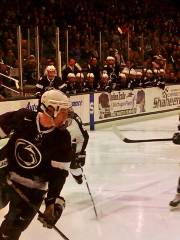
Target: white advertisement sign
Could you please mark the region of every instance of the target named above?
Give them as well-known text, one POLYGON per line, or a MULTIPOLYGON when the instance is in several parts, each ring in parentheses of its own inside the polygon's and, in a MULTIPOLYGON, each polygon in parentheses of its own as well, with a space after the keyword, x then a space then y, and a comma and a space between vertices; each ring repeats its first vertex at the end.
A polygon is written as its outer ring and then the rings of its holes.
MULTIPOLYGON (((38 99, 27 99, 25 100, 6 101, 4 101, 0 102, 0 114, 2 114, 6 112, 13 111, 17 110, 21 108, 27 108, 32 110, 35 111, 37 110, 38 103, 38 99)), ((74 111, 82 118, 83 123, 89 123, 89 94, 85 94, 87 95, 80 95, 72 96, 70 97, 74 111)))
POLYGON ((95 110, 95 121, 102 120, 100 119, 114 118, 136 114, 141 112, 145 112, 144 106, 145 100, 145 94, 144 90, 140 90, 140 91, 136 90, 132 91, 133 90, 126 90, 122 91, 114 91, 110 93, 104 92, 95 94, 95 104, 94 102, 95 110), (139 106, 142 105, 142 107, 139 106), (144 104, 139 104, 142 103, 144 104))
POLYGON ((80 95, 70 96, 70 97, 74 111, 81 117, 83 123, 89 123, 89 94, 83 94, 85 95, 80 95))
POLYGON ((123 117, 140 114, 155 112, 170 110, 180 107, 180 85, 172 85, 170 86, 166 86, 164 90, 157 87, 149 88, 145 88, 130 90, 112 91, 114 92, 108 93, 109 92, 96 93, 94 98, 95 122, 98 121, 111 119, 123 117))
POLYGON ((147 101, 146 108, 148 112, 150 112, 166 110, 180 107, 180 86, 178 85, 172 85, 170 86, 166 86, 164 90, 158 88, 154 88, 153 91, 149 88, 146 92, 147 92, 146 97, 147 95, 147 101))
POLYGON ((17 110, 21 108, 27 108, 32 110, 36 110, 37 108, 38 100, 36 99, 25 99, 27 100, 22 100, 10 101, 6 101, 0 102, 0 114, 2 114, 6 112, 13 111, 17 110))

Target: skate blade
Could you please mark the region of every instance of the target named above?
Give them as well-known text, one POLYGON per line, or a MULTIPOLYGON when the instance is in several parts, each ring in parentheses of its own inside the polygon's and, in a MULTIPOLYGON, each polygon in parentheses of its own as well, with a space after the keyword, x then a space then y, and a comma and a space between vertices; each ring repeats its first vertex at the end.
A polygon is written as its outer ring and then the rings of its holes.
POLYGON ((171 206, 170 207, 170 211, 180 211, 180 204, 175 207, 171 206))

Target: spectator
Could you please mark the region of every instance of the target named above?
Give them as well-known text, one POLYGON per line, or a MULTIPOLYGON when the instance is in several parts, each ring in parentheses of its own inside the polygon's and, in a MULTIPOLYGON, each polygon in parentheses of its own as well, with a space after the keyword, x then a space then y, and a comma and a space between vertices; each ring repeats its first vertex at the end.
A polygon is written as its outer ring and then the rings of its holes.
POLYGON ((36 59, 34 55, 30 55, 24 63, 23 68, 24 77, 23 77, 27 85, 28 84, 35 85, 37 83, 36 76, 36 59))
POLYGON ((91 57, 89 63, 87 67, 87 72, 89 73, 93 73, 94 77, 94 88, 97 88, 100 78, 101 71, 97 61, 97 58, 95 57, 91 57))
POLYGON ((66 82, 67 81, 67 77, 69 73, 74 73, 76 75, 79 71, 80 73, 82 69, 81 68, 74 58, 72 57, 70 57, 68 61, 68 64, 63 67, 62 70, 62 78, 63 82, 66 82))

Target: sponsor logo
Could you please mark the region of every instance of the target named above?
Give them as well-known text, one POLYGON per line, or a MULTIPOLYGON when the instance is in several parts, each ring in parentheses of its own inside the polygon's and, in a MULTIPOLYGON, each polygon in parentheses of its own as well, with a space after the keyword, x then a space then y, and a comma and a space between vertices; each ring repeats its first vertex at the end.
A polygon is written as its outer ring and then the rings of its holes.
POLYGON ((29 101, 27 105, 25 108, 33 111, 37 111, 37 104, 31 104, 29 101))
POLYGON ((32 121, 32 120, 25 117, 24 116, 24 120, 27 121, 32 121))
POLYGON ((82 100, 78 100, 80 101, 73 101, 72 104, 73 107, 77 107, 82 105, 82 100))
POLYGON ((90 114, 93 114, 94 112, 94 103, 92 101, 90 104, 90 114))

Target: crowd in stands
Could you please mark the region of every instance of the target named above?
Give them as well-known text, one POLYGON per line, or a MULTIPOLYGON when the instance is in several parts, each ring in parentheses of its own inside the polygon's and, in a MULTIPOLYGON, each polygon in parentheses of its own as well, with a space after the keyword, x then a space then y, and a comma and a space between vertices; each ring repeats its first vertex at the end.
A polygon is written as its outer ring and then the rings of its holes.
MULTIPOLYGON (((162 0, 158 1, 152 0, 132 0, 120 1, 110 0, 105 2, 100 0, 85 1, 81 0, 68 1, 62 0, 45 0, 33 1, 27 0, 25 5, 23 1, 13 0, 2 0, 0 11, 0 72, 9 74, 10 70, 19 66, 17 44, 17 26, 21 24, 22 30, 22 40, 23 76, 24 84, 30 84, 34 85, 38 82, 36 68, 37 64, 36 57, 34 50, 34 44, 31 44, 31 53, 28 53, 27 28, 29 28, 32 32, 35 26, 39 26, 40 42, 40 66, 41 76, 48 65, 57 65, 55 57, 55 32, 57 25, 60 29, 61 33, 60 41, 61 45, 63 67, 62 72, 62 80, 66 83, 68 76, 67 65, 65 55, 66 49, 66 38, 65 31, 69 31, 68 40, 69 60, 74 61, 74 65, 79 67, 78 71, 73 72, 76 78, 78 73, 81 73, 81 81, 84 76, 84 82, 88 81, 90 72, 94 74, 94 88, 97 89, 101 80, 107 75, 110 85, 110 89, 117 89, 159 85, 159 77, 164 80, 160 82, 179 83, 180 81, 180 12, 177 11, 178 1, 162 0), (93 65, 94 60, 96 70, 89 70, 93 65), (111 65, 112 71, 108 72, 107 65, 111 65), (119 84, 117 78, 121 80, 119 84), (109 61, 115 61, 110 64, 109 61), (111 60, 107 59, 112 56, 111 60)), ((2 77, 1 81, 5 81, 2 77)))

